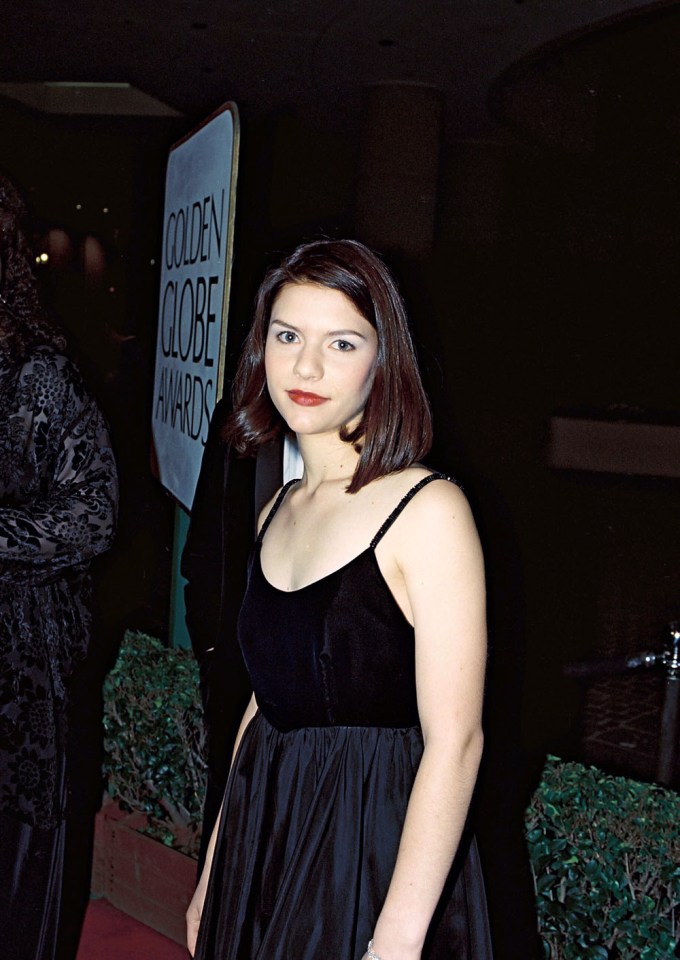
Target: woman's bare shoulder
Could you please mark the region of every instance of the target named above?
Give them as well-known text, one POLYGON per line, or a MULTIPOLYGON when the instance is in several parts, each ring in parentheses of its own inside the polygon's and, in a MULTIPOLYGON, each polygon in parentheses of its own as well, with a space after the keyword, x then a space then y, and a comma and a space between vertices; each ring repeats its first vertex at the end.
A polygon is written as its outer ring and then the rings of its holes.
POLYGON ((467 499, 458 485, 444 475, 418 464, 414 464, 402 471, 388 475, 368 486, 367 491, 372 488, 370 499, 384 517, 390 516, 395 509, 399 511, 398 523, 394 523, 394 533, 398 535, 399 531, 408 538, 415 527, 422 529, 423 525, 436 534, 439 524, 449 523, 452 517, 469 514, 467 499), (436 480, 426 483, 414 492, 421 482, 436 474, 436 480))
POLYGON ((441 499, 449 497, 466 499, 456 481, 441 472, 433 470, 421 464, 416 463, 401 471, 386 476, 377 482, 383 485, 384 496, 402 498, 410 493, 421 482, 432 476, 436 476, 437 480, 424 485, 413 500, 436 502, 441 499))
POLYGON ((402 472, 399 485, 399 502, 406 496, 423 480, 436 473, 437 479, 424 485, 416 493, 401 514, 399 528, 402 537, 409 539, 417 529, 420 539, 425 535, 438 536, 455 526, 459 532, 475 528, 467 498, 461 488, 454 480, 420 465, 415 465, 402 472))

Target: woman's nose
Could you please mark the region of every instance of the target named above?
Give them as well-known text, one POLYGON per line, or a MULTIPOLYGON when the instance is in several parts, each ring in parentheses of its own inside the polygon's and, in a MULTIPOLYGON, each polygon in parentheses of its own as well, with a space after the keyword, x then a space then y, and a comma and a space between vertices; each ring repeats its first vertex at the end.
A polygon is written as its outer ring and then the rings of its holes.
POLYGON ((309 344, 302 347, 297 355, 294 369, 294 373, 302 379, 319 379, 323 374, 323 365, 318 350, 309 344))

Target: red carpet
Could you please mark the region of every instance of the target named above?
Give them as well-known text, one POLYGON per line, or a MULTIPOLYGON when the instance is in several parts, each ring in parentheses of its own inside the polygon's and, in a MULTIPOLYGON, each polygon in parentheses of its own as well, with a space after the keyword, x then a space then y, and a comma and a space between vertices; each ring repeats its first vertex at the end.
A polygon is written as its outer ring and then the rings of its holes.
POLYGON ((189 955, 186 949, 114 908, 106 900, 91 900, 88 906, 78 954, 76 960, 189 960, 189 955))

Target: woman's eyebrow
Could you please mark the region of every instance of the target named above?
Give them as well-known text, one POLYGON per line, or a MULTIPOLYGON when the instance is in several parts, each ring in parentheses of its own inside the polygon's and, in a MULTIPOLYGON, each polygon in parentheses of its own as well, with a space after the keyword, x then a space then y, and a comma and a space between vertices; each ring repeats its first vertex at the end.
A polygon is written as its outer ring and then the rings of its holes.
POLYGON ((353 329, 346 329, 342 330, 329 331, 326 336, 346 336, 351 335, 356 336, 362 339, 366 340, 365 336, 357 330, 353 329))
POLYGON ((270 325, 278 324, 278 325, 294 331, 299 332, 298 328, 293 325, 282 320, 277 318, 271 318, 270 325))

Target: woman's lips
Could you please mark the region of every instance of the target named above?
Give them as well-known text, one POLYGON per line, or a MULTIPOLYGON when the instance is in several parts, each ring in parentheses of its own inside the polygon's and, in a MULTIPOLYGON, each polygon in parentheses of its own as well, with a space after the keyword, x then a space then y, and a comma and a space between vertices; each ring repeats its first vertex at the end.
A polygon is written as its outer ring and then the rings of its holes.
POLYGON ((315 406, 326 402, 328 398, 320 396, 316 394, 299 390, 290 390, 286 392, 293 402, 303 406, 315 406))

